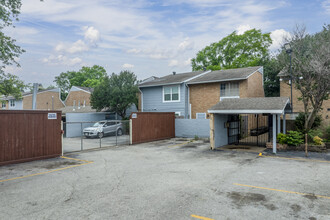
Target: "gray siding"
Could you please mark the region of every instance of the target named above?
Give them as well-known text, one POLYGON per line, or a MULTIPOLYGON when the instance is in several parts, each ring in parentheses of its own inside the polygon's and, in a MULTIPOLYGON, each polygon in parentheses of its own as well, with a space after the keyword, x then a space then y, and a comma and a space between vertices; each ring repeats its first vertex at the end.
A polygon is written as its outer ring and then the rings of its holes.
POLYGON ((81 127, 81 125, 83 129, 92 125, 94 123, 81 123, 72 123, 72 124, 69 122, 94 122, 102 120, 106 119, 105 118, 105 114, 107 113, 66 113, 65 135, 67 137, 78 137, 82 135, 81 127))
POLYGON ((225 128, 224 123, 226 123, 228 119, 228 115, 214 114, 214 135, 215 147, 219 147, 224 146, 228 144, 228 141, 227 128, 225 128))
POLYGON ((210 137, 210 120, 208 119, 175 119, 175 136, 178 137, 195 137, 195 135, 199 137, 208 138, 210 137))
POLYGON ((140 88, 143 94, 143 111, 146 112, 180 112, 181 117, 182 116, 187 117, 186 110, 186 98, 187 90, 186 86, 182 83, 180 86, 180 102, 163 102, 163 86, 149 87, 140 88))

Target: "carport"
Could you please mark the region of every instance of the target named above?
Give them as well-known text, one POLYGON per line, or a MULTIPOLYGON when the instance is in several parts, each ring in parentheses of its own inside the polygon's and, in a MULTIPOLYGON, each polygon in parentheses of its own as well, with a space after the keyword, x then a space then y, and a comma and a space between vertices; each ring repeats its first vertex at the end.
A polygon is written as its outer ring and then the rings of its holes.
MULTIPOLYGON (((209 109, 207 113, 210 113, 210 139, 211 149, 212 149, 234 143, 238 144, 241 139, 241 115, 245 114, 248 115, 266 115, 270 117, 272 123, 268 124, 269 138, 273 145, 273 153, 276 153, 276 140, 277 134, 281 133, 281 114, 283 118, 283 124, 282 133, 285 133, 286 129, 286 125, 285 114, 290 112, 291 110, 289 98, 283 97, 264 97, 260 98, 232 98, 224 99, 209 109)), ((259 131, 257 128, 257 137, 259 131)))

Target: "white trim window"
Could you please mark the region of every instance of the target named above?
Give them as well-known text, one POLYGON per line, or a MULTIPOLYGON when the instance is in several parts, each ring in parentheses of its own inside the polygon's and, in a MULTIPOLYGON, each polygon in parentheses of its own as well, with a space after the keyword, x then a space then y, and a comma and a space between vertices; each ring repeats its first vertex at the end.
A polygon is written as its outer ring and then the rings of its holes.
POLYGON ((239 82, 232 82, 228 83, 221 83, 220 86, 220 102, 222 98, 239 98, 239 82))
POLYGON ((2 109, 5 109, 6 107, 6 101, 3 101, 2 104, 2 109))
POLYGON ((206 113, 196 113, 196 119, 206 119, 206 113))
POLYGON ((10 107, 15 107, 15 100, 11 99, 10 102, 10 107))
POLYGON ((174 86, 164 86, 163 89, 163 102, 179 102, 180 100, 180 86, 178 85, 174 86))

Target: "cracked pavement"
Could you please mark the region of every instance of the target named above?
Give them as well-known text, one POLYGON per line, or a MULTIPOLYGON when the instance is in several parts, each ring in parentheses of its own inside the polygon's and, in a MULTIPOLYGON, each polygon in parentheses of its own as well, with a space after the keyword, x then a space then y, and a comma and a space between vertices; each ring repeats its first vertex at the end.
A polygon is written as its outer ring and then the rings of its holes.
MULTIPOLYGON (((0 183, 0 219, 167 219, 192 219, 191 214, 217 219, 329 219, 330 213, 330 199, 322 198, 313 195, 330 196, 329 178, 330 174, 330 163, 321 163, 310 161, 299 161, 260 157, 253 153, 225 151, 210 151, 208 143, 196 142, 174 147, 170 147, 184 142, 172 140, 166 140, 137 145, 114 147, 101 150, 77 153, 67 156, 95 162, 86 165, 41 175, 14 180, 0 183), (233 184, 236 183, 264 187, 311 194, 303 195, 238 186, 233 184)), ((0 179, 5 179, 62 167, 67 165, 68 160, 57 158, 47 160, 37 161, 0 167, 0 179)))

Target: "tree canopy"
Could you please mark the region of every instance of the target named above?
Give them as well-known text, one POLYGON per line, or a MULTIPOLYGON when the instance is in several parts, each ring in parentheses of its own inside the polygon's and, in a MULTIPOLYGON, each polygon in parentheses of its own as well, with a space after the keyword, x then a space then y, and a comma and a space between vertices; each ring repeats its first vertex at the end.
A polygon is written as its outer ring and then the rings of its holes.
POLYGON ((18 20, 18 16, 20 13, 21 1, 19 0, 1 0, 0 3, 0 59, 0 63, 1 61, 0 70, 0 74, 4 74, 4 67, 7 65, 11 65, 15 64, 15 65, 19 66, 19 63, 14 59, 18 57, 19 57, 20 54, 24 52, 25 51, 15 44, 15 40, 10 37, 5 35, 3 32, 4 27, 13 26, 13 20, 18 20))
POLYGON ((0 74, 0 95, 5 95, 3 96, 7 97, 10 95, 14 96, 16 98, 14 99, 19 99, 22 97, 22 93, 27 86, 16 76, 11 74, 7 74, 3 73, 4 74, 0 74))
POLYGON ((62 72, 59 76, 55 77, 54 81, 56 84, 61 90, 62 97, 60 97, 64 100, 68 93, 68 92, 72 86, 81 86, 94 88, 95 87, 101 83, 107 75, 106 71, 103 67, 96 65, 95 65, 91 67, 83 67, 78 71, 72 71, 62 72))
POLYGON ((212 44, 206 47, 197 53, 196 57, 192 59, 192 67, 193 71, 206 69, 211 70, 227 69, 261 65, 264 59, 268 57, 269 54, 268 49, 272 42, 270 37, 270 33, 262 33, 261 30, 252 29, 247 31, 243 35, 238 35, 235 31, 226 37, 222 39, 218 42, 212 44))
MULTIPOLYGON (((324 26, 322 31, 311 35, 306 33, 305 27, 297 27, 292 36, 290 43, 292 50, 292 72, 293 84, 296 89, 300 91, 301 95, 299 99, 303 102, 305 119, 305 124, 304 126, 306 138, 306 150, 307 148, 307 133, 312 127, 318 112, 322 109, 323 101, 329 99, 330 87, 330 25, 324 26)), ((278 57, 279 61, 283 64, 285 72, 290 73, 290 69, 289 60, 286 55, 284 48, 282 52, 278 57)))
POLYGON ((137 94, 138 92, 137 79, 136 75, 132 72, 128 71, 121 71, 118 75, 114 73, 109 77, 108 75, 99 85, 95 87, 93 92, 91 96, 91 106, 99 111, 103 109, 107 109, 113 112, 115 112, 123 118, 127 117, 126 116, 126 110, 134 103, 137 107, 138 99, 137 94))

